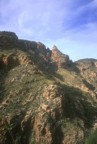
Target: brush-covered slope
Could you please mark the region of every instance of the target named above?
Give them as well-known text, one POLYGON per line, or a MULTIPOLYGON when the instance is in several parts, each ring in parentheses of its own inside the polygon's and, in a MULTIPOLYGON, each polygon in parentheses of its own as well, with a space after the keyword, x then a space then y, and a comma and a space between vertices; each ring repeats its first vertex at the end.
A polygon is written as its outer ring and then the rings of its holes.
POLYGON ((97 110, 96 95, 96 83, 97 79, 91 76, 92 72, 96 73, 96 65, 92 65, 92 70, 87 69, 87 63, 82 62, 86 67, 87 70, 82 75, 82 66, 80 66, 80 62, 73 63, 66 54, 62 54, 55 45, 51 50, 41 43, 32 41, 22 40, 18 39, 15 33, 9 32, 0 32, 0 144, 84 144, 88 137, 96 127, 97 110))

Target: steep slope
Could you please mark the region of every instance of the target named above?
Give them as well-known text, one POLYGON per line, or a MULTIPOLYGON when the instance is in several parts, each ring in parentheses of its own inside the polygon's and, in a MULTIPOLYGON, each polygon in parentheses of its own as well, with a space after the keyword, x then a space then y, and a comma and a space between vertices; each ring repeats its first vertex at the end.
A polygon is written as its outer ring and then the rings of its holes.
MULTIPOLYGON (((46 48, 44 44, 38 42, 23 40, 18 39, 15 33, 9 32, 0 32, 0 144, 78 144, 82 143, 84 144, 86 139, 90 135, 94 128, 95 122, 97 118, 97 107, 95 90, 89 86, 92 84, 88 76, 86 77, 82 75, 80 67, 77 63, 72 62, 67 55, 61 53, 55 45, 52 50, 46 48), (87 85, 88 82, 90 85, 87 85)), ((96 83, 95 84, 92 86, 96 88, 96 83)), ((96 76, 95 78, 95 83, 96 81, 96 76)))
POLYGON ((93 91, 95 93, 93 95, 96 100, 97 98, 97 60, 95 59, 82 59, 84 60, 80 60, 76 62, 76 66, 80 69, 80 74, 84 79, 85 84, 86 82, 87 87, 89 87, 89 90, 93 91))

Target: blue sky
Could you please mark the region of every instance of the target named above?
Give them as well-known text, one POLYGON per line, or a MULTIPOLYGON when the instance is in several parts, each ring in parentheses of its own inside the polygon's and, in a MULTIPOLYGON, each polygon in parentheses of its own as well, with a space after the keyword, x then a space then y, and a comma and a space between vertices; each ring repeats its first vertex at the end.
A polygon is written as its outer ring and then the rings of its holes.
POLYGON ((53 45, 55 45, 64 53, 69 55, 71 59, 75 61, 76 60, 84 58, 96 58, 97 60, 97 0, 0 0, 0 31, 5 30, 10 31, 14 31, 19 37, 19 38, 31 40, 39 41, 43 42, 46 46, 52 48, 53 45))

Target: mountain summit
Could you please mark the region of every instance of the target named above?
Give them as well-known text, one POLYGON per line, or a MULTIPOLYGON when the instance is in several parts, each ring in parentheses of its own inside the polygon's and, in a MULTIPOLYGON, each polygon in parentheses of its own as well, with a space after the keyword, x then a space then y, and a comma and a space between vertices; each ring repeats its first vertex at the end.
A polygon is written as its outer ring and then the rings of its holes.
POLYGON ((0 144, 80 144, 84 144, 86 140, 97 127, 97 60, 93 59, 86 59, 73 62, 70 60, 69 56, 60 52, 56 46, 53 46, 52 51, 43 44, 44 43, 32 41, 19 39, 15 33, 3 31, 4 32, 0 32, 0 144))

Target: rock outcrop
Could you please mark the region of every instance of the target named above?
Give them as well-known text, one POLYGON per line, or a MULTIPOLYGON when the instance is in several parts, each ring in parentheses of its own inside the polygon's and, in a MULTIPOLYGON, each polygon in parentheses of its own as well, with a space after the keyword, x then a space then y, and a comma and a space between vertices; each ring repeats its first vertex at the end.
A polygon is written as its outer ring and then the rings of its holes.
POLYGON ((15 33, 11 32, 2 31, 4 32, 0 32, 0 49, 4 49, 2 50, 7 49, 9 49, 14 48, 18 46, 18 38, 15 33))
POLYGON ((17 40, 18 39, 17 35, 13 32, 1 31, 0 34, 0 41, 2 38, 6 39, 6 38, 14 40, 17 40))
POLYGON ((52 51, 52 53, 51 58, 53 63, 57 66, 59 67, 57 68, 66 68, 71 62, 68 55, 66 55, 60 52, 56 46, 53 46, 52 51))
POLYGON ((97 77, 97 60, 95 59, 83 59, 85 60, 80 60, 76 62, 76 66, 79 68, 81 76, 84 78, 84 81, 89 88, 89 90, 91 90, 95 93, 94 97, 96 98, 95 95, 97 96, 97 85, 96 87, 97 83, 96 79, 97 77))
POLYGON ((6 49, 6 48, 10 50, 11 49, 15 50, 14 51, 15 54, 16 52, 16 51, 20 49, 21 50, 30 54, 31 55, 33 55, 34 61, 43 69, 43 67, 45 67, 44 69, 45 69, 49 70, 48 69, 50 65, 53 66, 57 67, 58 68, 60 67, 65 68, 67 67, 72 63, 70 59, 69 60, 69 56, 64 54, 60 52, 56 46, 53 46, 52 50, 51 51, 48 47, 47 49, 46 46, 40 42, 31 41, 23 40, 19 40, 15 33, 11 32, 9 32, 3 31, 5 32, 0 32, 0 41, 1 49, 6 49), (35 58, 35 57, 37 57, 36 61, 35 58))

